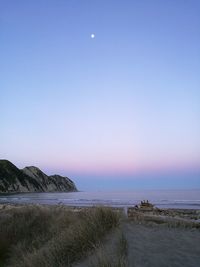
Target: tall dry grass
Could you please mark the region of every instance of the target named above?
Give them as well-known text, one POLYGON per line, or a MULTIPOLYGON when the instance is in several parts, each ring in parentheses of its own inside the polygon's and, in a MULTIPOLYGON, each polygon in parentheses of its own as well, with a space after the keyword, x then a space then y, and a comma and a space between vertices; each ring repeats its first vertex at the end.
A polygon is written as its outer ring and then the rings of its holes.
POLYGON ((128 250, 128 243, 123 233, 119 232, 117 235, 117 239, 115 243, 110 245, 112 246, 108 246, 111 244, 102 244, 99 249, 98 247, 97 249, 93 255, 91 260, 89 264, 89 267, 128 267, 128 262, 127 258, 128 250))
POLYGON ((82 210, 78 212, 75 212, 64 207, 56 207, 28 206, 5 211, 0 213, 0 266, 25 267, 62 267, 71 266, 72 263, 82 258, 88 251, 97 246, 99 242, 112 228, 117 226, 119 222, 119 215, 109 208, 103 208, 101 207, 82 210))

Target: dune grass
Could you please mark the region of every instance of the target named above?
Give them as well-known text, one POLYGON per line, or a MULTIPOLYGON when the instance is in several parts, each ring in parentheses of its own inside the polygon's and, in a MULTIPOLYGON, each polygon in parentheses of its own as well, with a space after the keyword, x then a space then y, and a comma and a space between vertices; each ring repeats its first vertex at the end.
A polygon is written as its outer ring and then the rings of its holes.
POLYGON ((127 255, 128 253, 128 244, 126 239, 122 231, 119 232, 114 234, 116 234, 115 239, 117 236, 116 242, 111 244, 106 244, 102 243, 102 245, 97 249, 93 255, 91 261, 90 259, 89 267, 128 267, 127 255))
POLYGON ((1 211, 0 216, 0 266, 9 267, 62 267, 70 266, 75 262, 85 256, 87 252, 97 246, 100 240, 113 228, 119 225, 119 215, 109 208, 96 208, 84 209, 78 212, 62 207, 28 206, 23 206, 9 210, 1 211))

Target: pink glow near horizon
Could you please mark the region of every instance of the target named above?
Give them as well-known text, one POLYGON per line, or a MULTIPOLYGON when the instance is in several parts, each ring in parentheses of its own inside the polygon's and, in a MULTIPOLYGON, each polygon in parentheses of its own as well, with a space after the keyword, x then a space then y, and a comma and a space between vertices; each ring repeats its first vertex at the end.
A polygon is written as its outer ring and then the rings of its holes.
POLYGON ((114 137, 113 144, 107 142, 102 145, 97 144, 94 147, 91 142, 87 143, 88 147, 84 146, 85 141, 80 140, 78 144, 74 144, 74 146, 62 143, 62 146, 58 145, 59 140, 51 144, 43 142, 42 148, 36 149, 30 144, 15 150, 15 153, 12 152, 12 158, 8 154, 7 158, 14 162, 22 168, 26 165, 35 165, 46 169, 65 170, 66 174, 69 172, 84 174, 105 174, 110 175, 115 174, 128 175, 150 171, 159 172, 170 170, 178 171, 177 170, 183 171, 189 169, 200 169, 200 164, 198 150, 191 149, 186 151, 175 148, 174 149, 165 147, 153 150, 148 143, 142 144, 136 141, 135 145, 130 139, 124 141, 120 140, 120 144, 117 144, 116 140, 114 137), (15 157, 18 157, 17 163, 15 157))
MULTIPOLYGON (((0 1, 1 35, 3 39, 1 51, 0 106, 1 121, 0 140, 0 158, 6 158, 22 168, 28 165, 35 165, 43 169, 66 173, 78 174, 84 179, 86 175, 113 175, 130 176, 135 173, 149 172, 182 171, 200 169, 200 106, 199 102, 200 96, 200 31, 200 1, 80 1, 12 1, 0 1), (90 38, 91 32, 95 32, 95 39, 90 38)), ((190 174, 185 185, 189 186, 190 174)), ((170 180, 172 187, 174 181, 170 180)))
POLYGON ((150 172, 161 173, 167 171, 180 171, 182 172, 190 170, 200 170, 200 165, 198 161, 194 162, 183 161, 175 162, 159 162, 150 164, 150 163, 143 164, 139 163, 137 164, 133 164, 124 162, 118 163, 120 162, 114 163, 109 164, 109 162, 89 163, 77 162, 71 163, 63 161, 64 162, 55 162, 49 165, 49 163, 45 163, 43 164, 46 168, 51 169, 62 170, 66 172, 72 172, 87 175, 85 174, 103 175, 107 174, 108 175, 131 175, 139 173, 146 173, 150 172))

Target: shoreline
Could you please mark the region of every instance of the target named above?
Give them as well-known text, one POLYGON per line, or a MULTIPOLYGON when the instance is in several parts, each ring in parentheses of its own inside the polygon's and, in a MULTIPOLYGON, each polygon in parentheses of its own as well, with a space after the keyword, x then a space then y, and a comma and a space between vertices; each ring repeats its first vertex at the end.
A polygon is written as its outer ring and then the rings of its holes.
POLYGON ((42 192, 38 193, 26 192, 22 193, 20 192, 0 193, 0 204, 17 203, 21 204, 26 203, 34 204, 34 203, 54 205, 60 204, 69 206, 84 207, 90 207, 96 205, 100 205, 113 207, 120 208, 129 208, 139 204, 140 200, 147 199, 157 207, 160 209, 183 209, 200 210, 200 190, 196 190, 194 194, 192 190, 169 190, 171 191, 166 190, 162 191, 158 190, 141 190, 117 191, 96 191, 60 192, 42 192))
MULTIPOLYGON (((133 207, 138 204, 118 204, 98 203, 92 203, 92 201, 88 203, 66 203, 63 201, 57 201, 50 202, 49 200, 41 202, 39 201, 20 201, 22 200, 17 201, 13 201, 5 200, 1 201, 1 194, 0 196, 0 205, 14 205, 12 206, 19 205, 35 205, 58 206, 62 206, 78 208, 88 208, 97 206, 108 207, 115 209, 129 209, 133 208, 133 207)), ((177 211, 175 210, 184 211, 199 211, 200 213, 200 207, 199 205, 195 205, 193 204, 189 205, 183 204, 185 205, 176 204, 172 205, 168 204, 164 205, 158 204, 154 204, 155 208, 159 210, 166 210, 177 211)))
POLYGON ((174 221, 174 222, 178 221, 182 221, 182 222, 199 224, 199 229, 200 227, 200 210, 198 209, 183 209, 167 208, 165 209, 155 208, 151 211, 137 210, 133 207, 112 207, 104 205, 81 206, 67 205, 60 203, 61 204, 56 204, 22 203, 0 203, 0 212, 12 209, 24 207, 37 207, 62 208, 76 212, 83 210, 94 209, 92 208, 100 207, 109 208, 113 210, 114 211, 124 214, 127 218, 135 220, 139 220, 143 221, 145 220, 149 221, 153 220, 154 221, 156 220, 162 222, 174 221))
MULTIPOLYGON (((46 203, 22 202, 19 203, 15 202, 1 202, 0 200, 0 208, 1 210, 1 206, 7 205, 15 207, 13 206, 51 206, 49 207, 57 206, 61 206, 71 208, 81 208, 79 209, 98 207, 104 207, 113 209, 117 209, 122 210, 127 208, 128 209, 133 209, 134 207, 134 205, 116 205, 100 204, 102 203, 96 204, 91 204, 93 203, 86 205, 82 204, 80 205, 76 204, 76 205, 67 204, 62 202, 56 203, 46 203)), ((162 207, 162 208, 155 206, 155 210, 161 210, 168 211, 166 210, 175 211, 189 211, 193 212, 196 211, 200 213, 200 208, 180 208, 162 207)))

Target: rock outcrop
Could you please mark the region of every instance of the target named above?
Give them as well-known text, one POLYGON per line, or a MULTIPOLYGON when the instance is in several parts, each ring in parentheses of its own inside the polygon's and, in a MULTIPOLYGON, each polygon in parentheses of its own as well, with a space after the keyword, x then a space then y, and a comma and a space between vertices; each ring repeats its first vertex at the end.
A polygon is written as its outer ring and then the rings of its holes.
POLYGON ((55 175, 49 176, 44 173, 38 168, 33 166, 27 167, 21 170, 19 169, 13 164, 7 160, 0 160, 0 193, 19 192, 61 192, 78 191, 73 181, 67 177, 63 177, 59 175, 55 175))

